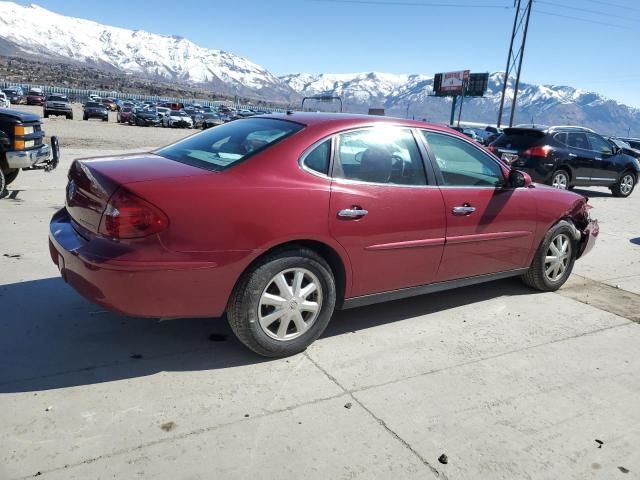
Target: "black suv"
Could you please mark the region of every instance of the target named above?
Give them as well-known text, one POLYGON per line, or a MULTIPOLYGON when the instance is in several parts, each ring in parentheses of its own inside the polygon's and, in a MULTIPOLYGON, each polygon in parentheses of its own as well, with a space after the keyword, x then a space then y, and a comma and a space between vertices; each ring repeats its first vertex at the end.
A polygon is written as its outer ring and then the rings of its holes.
POLYGON ((580 127, 562 126, 551 127, 522 125, 507 129, 488 147, 492 152, 515 168, 529 173, 535 182, 544 183, 563 189, 570 189, 576 186, 608 186, 615 197, 626 197, 630 195, 640 175, 640 162, 590 129, 580 127))
POLYGON ((618 137, 616 137, 617 139, 622 141, 626 143, 632 147, 633 149, 640 150, 640 139, 636 138, 618 137))

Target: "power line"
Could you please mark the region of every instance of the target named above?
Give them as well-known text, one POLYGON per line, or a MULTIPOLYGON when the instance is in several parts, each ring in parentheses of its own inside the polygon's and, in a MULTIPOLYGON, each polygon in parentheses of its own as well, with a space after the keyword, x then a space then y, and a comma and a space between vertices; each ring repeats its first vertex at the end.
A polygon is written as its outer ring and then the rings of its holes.
POLYGON ((310 0, 315 2, 332 3, 354 4, 367 5, 392 6, 407 6, 418 7, 441 8, 472 8, 495 9, 504 9, 506 10, 514 8, 512 6, 504 5, 467 4, 434 3, 429 3, 405 1, 396 2, 384 0, 377 1, 375 0, 310 0))
POLYGON ((572 16, 549 12, 537 9, 536 8, 535 12, 540 14, 562 18, 600 25, 603 26, 608 26, 616 28, 634 31, 637 31, 637 29, 629 26, 623 25, 604 22, 572 16))
POLYGON ((599 0, 583 0, 585 1, 597 4, 618 8, 636 11, 640 12, 640 8, 632 7, 611 2, 599 0))
POLYGON ((627 21, 631 21, 640 22, 640 19, 634 18, 630 18, 624 15, 618 15, 607 12, 576 7, 566 5, 562 5, 562 4, 544 0, 535 0, 535 4, 542 4, 560 8, 568 9, 574 11, 578 11, 593 14, 626 20, 627 21))

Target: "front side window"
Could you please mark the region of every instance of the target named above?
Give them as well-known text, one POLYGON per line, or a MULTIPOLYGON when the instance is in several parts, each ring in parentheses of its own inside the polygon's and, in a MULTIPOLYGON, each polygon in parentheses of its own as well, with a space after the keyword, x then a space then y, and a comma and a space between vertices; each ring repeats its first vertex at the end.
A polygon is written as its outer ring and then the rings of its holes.
POLYGON ((409 129, 400 128, 389 126, 378 126, 344 133, 337 136, 337 148, 333 171, 333 177, 373 183, 404 185, 426 185, 426 178, 423 163, 413 135, 409 129))
POLYGON ((502 185, 504 181, 502 170, 498 163, 489 156, 464 140, 445 134, 423 131, 423 135, 429 145, 443 178, 444 186, 462 186, 497 187, 502 185))
POLYGON ((158 155, 183 163, 198 167, 216 171, 223 170, 265 149, 279 141, 301 130, 304 126, 290 121, 271 119, 243 119, 228 123, 187 138, 176 143, 156 151, 158 155))
POLYGON ((604 154, 609 155, 613 154, 613 152, 610 144, 601 137, 595 134, 589 133, 587 135, 589 139, 591 145, 591 149, 596 152, 600 154, 604 154))

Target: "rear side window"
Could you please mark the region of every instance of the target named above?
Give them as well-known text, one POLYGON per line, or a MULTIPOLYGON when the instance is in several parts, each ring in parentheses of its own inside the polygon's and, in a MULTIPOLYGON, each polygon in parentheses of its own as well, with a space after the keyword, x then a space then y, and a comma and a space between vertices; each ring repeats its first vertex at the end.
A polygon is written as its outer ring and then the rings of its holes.
POLYGON ((265 149, 279 141, 301 130, 304 126, 290 121, 272 119, 245 119, 234 121, 203 132, 156 151, 158 155, 183 163, 202 168, 216 171, 223 170, 265 149))
POLYGON ((560 143, 564 145, 567 145, 567 133, 558 133, 554 135, 554 139, 560 143))
POLYGON ((497 138, 492 144, 492 146, 515 150, 524 150, 536 145, 545 138, 545 133, 539 130, 519 128, 509 128, 504 130, 504 133, 497 138))
POLYGON ((577 132, 571 132, 567 134, 567 145, 571 147, 585 150, 589 150, 590 146, 588 142, 587 137, 585 133, 577 132))
POLYGON ((303 165, 312 170, 321 174, 328 175, 329 166, 331 150, 331 140, 329 139, 318 145, 303 158, 303 165))

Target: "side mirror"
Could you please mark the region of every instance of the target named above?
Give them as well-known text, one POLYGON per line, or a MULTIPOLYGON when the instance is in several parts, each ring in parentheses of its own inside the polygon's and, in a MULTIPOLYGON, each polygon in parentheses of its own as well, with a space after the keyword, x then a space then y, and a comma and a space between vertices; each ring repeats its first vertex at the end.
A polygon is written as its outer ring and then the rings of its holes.
POLYGON ((516 170, 511 170, 509 174, 508 181, 509 186, 513 188, 523 188, 521 187, 527 188, 532 184, 532 180, 528 173, 516 170))

